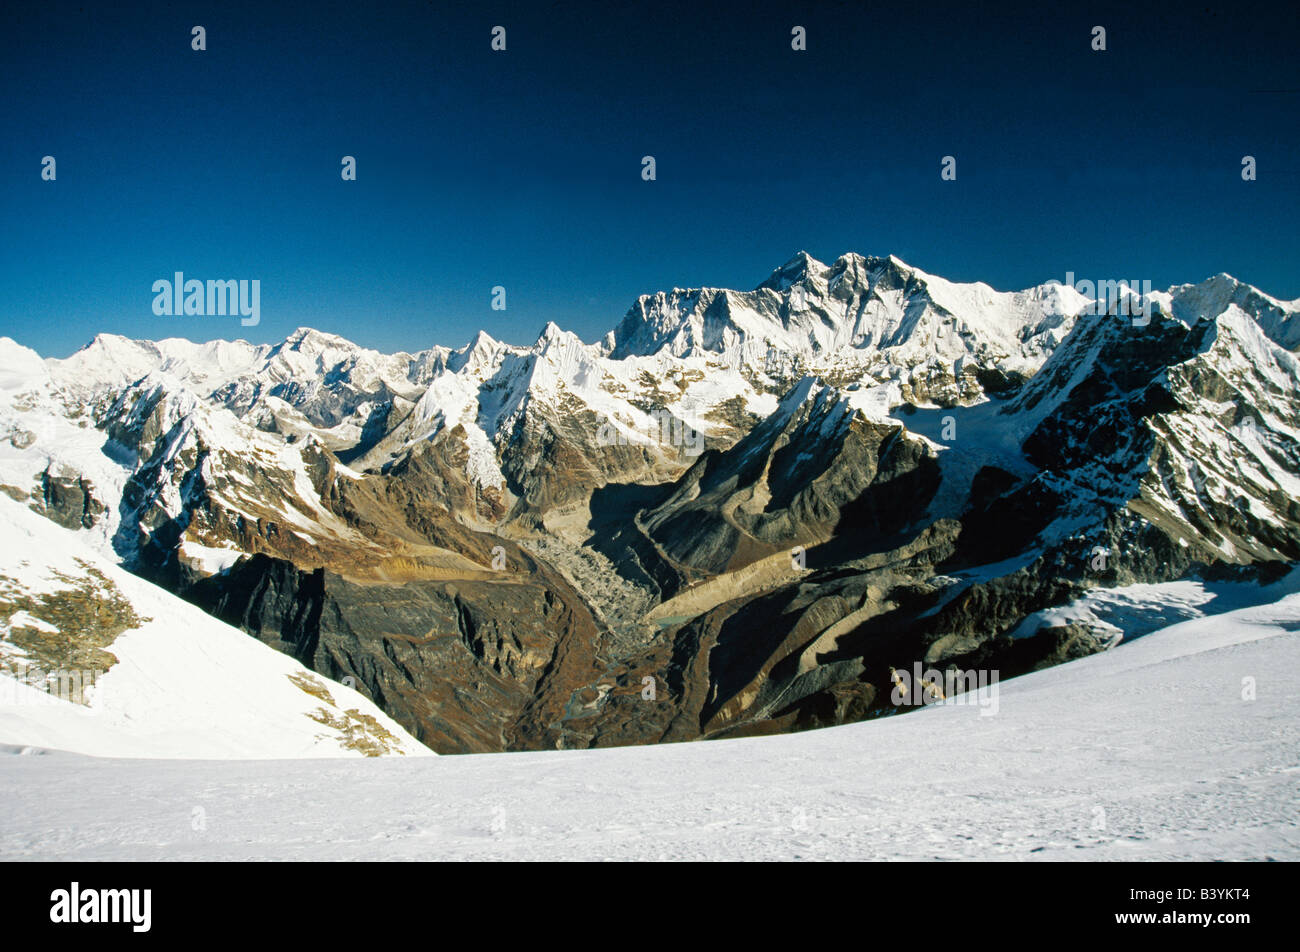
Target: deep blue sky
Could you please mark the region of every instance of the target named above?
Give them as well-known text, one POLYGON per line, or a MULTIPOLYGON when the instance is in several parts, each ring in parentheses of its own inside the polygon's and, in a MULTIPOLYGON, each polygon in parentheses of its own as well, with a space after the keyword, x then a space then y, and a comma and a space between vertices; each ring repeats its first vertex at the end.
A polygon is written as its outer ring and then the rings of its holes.
POLYGON ((480 327, 509 342, 530 343, 548 319, 592 341, 617 323, 637 294, 678 286, 752 287, 801 247, 826 261, 845 251, 895 255, 934 273, 1011 290, 1075 272, 1079 277, 1149 279, 1160 288, 1225 270, 1282 298, 1300 297, 1300 25, 1277 4, 1237 3, 1162 13, 1130 4, 1060 9, 893 3, 683 4, 414 3, 200 4, 9 3, 0 14, 0 331, 48 355, 65 356, 101 330, 139 337, 280 339, 303 323, 387 350, 463 343, 480 327), (262 325, 245 329, 232 317, 154 317, 150 284, 179 270, 194 278, 260 278, 262 325), (1259 181, 1241 182, 1241 155, 1257 156, 1259 181), (790 27, 808 27, 808 52, 790 51, 790 27), (958 157, 957 182, 939 180, 942 155, 958 157), (1089 49, 1092 25, 1108 27, 1108 51, 1089 49), (342 155, 358 157, 358 181, 339 179, 342 155), (507 26, 508 52, 492 53, 489 30, 507 26), (642 155, 657 157, 658 181, 640 180, 642 155), (207 52, 190 50, 192 25, 207 27, 207 52), (508 310, 490 310, 490 288, 507 287, 508 310), (57 182, 39 178, 44 154, 58 159, 57 182))

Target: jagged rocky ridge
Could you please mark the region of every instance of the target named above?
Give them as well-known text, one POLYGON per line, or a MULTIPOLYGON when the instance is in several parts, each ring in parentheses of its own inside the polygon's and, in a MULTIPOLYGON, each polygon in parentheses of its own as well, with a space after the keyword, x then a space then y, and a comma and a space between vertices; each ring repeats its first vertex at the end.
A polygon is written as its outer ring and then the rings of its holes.
POLYGON ((829 266, 799 254, 752 291, 680 290, 641 297, 616 329, 593 346, 549 324, 532 347, 510 347, 481 333, 463 349, 386 356, 306 328, 279 344, 140 342, 102 335, 67 361, 45 361, 7 341, 0 390, 0 482, 7 493, 86 535, 127 565, 331 678, 347 680, 439 753, 637 743, 814 727, 889 712, 892 667, 998 668, 1003 677, 1104 648, 1110 635, 1077 624, 1025 631, 1026 618, 1096 587, 1218 573, 1270 578, 1300 556, 1299 308, 1224 275, 1150 296, 1159 311, 1142 327, 1054 283, 1014 294, 947 282, 891 258, 845 255, 829 266))

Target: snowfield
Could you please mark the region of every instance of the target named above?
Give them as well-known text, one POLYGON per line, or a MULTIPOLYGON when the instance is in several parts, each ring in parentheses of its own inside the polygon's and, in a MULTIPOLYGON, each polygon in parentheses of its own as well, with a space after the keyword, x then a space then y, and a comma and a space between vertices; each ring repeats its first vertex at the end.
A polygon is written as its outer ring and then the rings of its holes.
POLYGON ((7 860, 484 859, 710 859, 1297 860, 1300 849, 1300 593, 1266 604, 1180 622, 1103 653, 1000 684, 996 706, 945 705, 881 720, 787 736, 608 750, 342 761, 184 761, 104 760, 56 752, 0 755, 0 857, 7 860))

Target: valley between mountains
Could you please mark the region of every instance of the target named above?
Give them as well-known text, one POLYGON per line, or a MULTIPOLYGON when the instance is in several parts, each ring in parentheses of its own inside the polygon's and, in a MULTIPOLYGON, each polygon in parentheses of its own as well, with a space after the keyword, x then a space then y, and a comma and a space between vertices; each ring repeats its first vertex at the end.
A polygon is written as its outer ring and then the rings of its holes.
MULTIPOLYGON (((1178 582, 1264 588, 1285 577, 1300 553, 1300 301, 1283 301, 1225 274, 1148 295, 1146 325, 1055 282, 1015 293, 943 280, 892 257, 842 256, 828 265, 800 253, 751 290, 681 289, 642 296, 602 340, 588 344, 550 323, 531 346, 506 345, 481 332, 465 346, 386 355, 305 327, 279 343, 140 341, 103 334, 67 359, 50 359, 0 338, 0 489, 26 512, 4 518, 30 535, 31 511, 75 534, 103 575, 120 567, 293 659, 293 671, 350 702, 366 729, 348 725, 342 702, 328 709, 330 738, 359 736, 380 752, 408 752, 404 731, 438 754, 588 748, 783 733, 895 714, 894 670, 997 670, 1002 680, 1113 648, 1125 631, 1092 611, 1106 590, 1178 582)), ((0 663, 11 675, 54 620, 38 618, 30 577, 13 568, 0 595, 0 663)), ((134 620, 80 621, 132 631, 134 620)))

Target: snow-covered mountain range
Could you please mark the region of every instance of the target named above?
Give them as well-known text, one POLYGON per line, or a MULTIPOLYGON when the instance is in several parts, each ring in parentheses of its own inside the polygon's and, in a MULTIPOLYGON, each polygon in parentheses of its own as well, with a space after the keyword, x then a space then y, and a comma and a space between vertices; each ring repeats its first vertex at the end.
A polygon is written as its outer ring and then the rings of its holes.
POLYGON ((348 677, 395 721, 439 752, 632 743, 818 726, 888 712, 890 671, 913 663, 1020 672, 1105 648, 1114 634, 1085 624, 1023 626, 1096 586, 1231 576, 1270 581, 1300 556, 1300 301, 1283 301, 1225 275, 1148 294, 1150 321, 1135 322, 1054 281, 1016 293, 947 281, 898 260, 847 254, 827 265, 799 253, 752 290, 678 289, 640 297, 613 331, 591 344, 549 323, 531 346, 506 345, 481 332, 464 347, 386 355, 304 327, 279 343, 139 341, 103 334, 67 360, 48 359, 0 338, 0 490, 79 535, 98 552, 333 679, 348 677))

